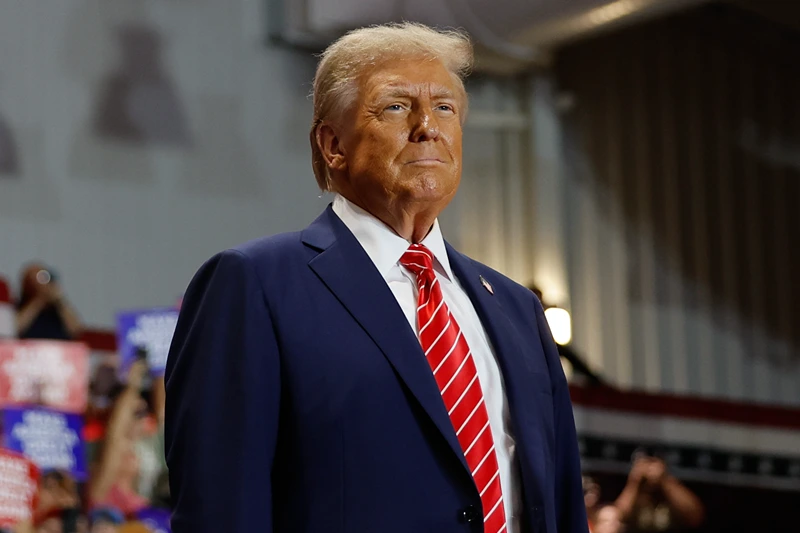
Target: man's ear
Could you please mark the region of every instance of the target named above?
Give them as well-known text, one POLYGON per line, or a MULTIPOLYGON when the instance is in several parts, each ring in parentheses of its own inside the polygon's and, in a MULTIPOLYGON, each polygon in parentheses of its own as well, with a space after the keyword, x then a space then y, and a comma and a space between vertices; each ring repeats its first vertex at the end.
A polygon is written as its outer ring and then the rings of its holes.
POLYGON ((340 137, 336 129, 331 125, 326 122, 322 122, 317 129, 316 134, 316 141, 319 148, 328 167, 332 170, 342 171, 346 169, 347 165, 346 155, 343 148, 340 137))

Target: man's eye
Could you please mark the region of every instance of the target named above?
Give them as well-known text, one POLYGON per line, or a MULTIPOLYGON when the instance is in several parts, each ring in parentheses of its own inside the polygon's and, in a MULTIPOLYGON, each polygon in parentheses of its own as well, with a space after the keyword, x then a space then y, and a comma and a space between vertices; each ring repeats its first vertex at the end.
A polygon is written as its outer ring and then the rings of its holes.
POLYGON ((438 109, 451 112, 454 111, 453 106, 452 106, 448 104, 444 104, 437 106, 437 110, 438 109))
POLYGON ((400 104, 392 104, 386 108, 386 110, 393 111, 401 111, 403 108, 404 107, 400 104))

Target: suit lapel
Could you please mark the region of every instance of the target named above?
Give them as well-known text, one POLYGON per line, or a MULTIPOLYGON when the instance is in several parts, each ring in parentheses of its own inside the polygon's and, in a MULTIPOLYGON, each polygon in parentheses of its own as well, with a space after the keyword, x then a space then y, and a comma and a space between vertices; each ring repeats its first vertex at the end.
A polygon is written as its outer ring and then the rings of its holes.
POLYGON ((448 257, 453 271, 460 283, 472 302, 486 331, 490 338, 496 351, 496 355, 503 370, 515 367, 524 359, 518 356, 521 352, 520 336, 494 294, 494 290, 464 256, 454 250, 451 246, 447 244, 448 257))
POLYGON ((501 305, 491 286, 486 283, 470 261, 447 244, 448 257, 453 271, 472 302, 491 341, 503 376, 504 388, 508 402, 522 475, 525 497, 529 508, 535 505, 537 491, 546 484, 546 461, 544 452, 547 448, 545 432, 550 418, 543 410, 543 406, 539 398, 531 392, 542 380, 542 376, 537 376, 527 362, 521 336, 501 305))
POLYGON ((355 237, 329 207, 302 235, 303 242, 321 252, 309 262, 309 266, 373 340, 392 366, 397 374, 436 426, 460 461, 465 470, 469 472, 464 456, 429 365, 426 361, 419 342, 389 287, 355 237))

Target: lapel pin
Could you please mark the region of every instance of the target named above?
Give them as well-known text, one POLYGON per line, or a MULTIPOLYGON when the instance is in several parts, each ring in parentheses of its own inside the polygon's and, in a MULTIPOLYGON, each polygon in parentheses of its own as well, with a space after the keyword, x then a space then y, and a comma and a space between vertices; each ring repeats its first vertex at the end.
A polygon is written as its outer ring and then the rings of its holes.
POLYGON ((493 295, 494 293, 492 285, 481 275, 479 276, 480 280, 480 281, 483 286, 489 293, 493 295))

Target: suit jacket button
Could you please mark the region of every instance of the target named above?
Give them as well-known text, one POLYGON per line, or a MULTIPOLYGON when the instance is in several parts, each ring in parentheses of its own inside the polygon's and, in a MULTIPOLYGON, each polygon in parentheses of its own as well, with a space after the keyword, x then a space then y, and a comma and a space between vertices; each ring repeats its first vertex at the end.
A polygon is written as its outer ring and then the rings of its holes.
POLYGON ((461 521, 469 523, 474 522, 480 520, 481 516, 480 510, 474 505, 469 505, 460 512, 461 521))

